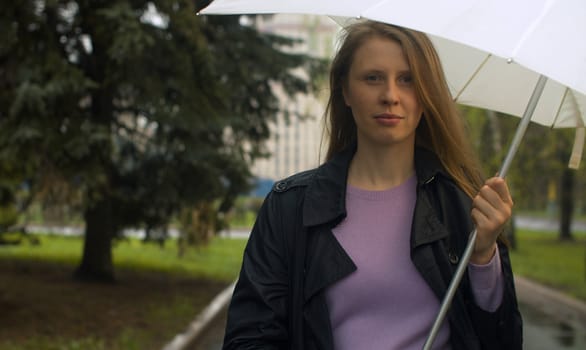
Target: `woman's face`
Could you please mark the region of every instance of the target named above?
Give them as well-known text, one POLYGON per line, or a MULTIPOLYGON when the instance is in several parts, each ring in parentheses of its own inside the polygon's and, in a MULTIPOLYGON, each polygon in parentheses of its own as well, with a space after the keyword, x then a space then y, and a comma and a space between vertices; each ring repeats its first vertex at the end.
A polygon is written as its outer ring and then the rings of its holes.
POLYGON ((369 147, 400 145, 414 145, 416 128, 421 118, 423 109, 417 98, 410 68, 400 45, 392 40, 376 36, 367 39, 355 53, 352 64, 349 71, 347 83, 344 87, 343 91, 345 103, 351 108, 357 128, 358 144, 369 147))

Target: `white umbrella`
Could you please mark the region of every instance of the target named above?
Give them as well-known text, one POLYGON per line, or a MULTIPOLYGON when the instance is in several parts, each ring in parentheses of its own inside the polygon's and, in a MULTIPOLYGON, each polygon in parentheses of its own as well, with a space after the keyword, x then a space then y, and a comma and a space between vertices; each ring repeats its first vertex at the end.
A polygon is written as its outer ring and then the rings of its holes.
MULTIPOLYGON (((299 0, 289 1, 267 0, 215 0, 201 14, 248 14, 293 13, 365 18, 406 27, 427 33, 433 41, 440 56, 452 94, 458 103, 480 107, 523 117, 498 175, 505 176, 530 121, 552 127, 577 127, 571 165, 578 167, 583 147, 586 118, 586 0, 409 0, 299 0)), ((476 230, 474 230, 442 304, 440 311, 423 349, 430 349, 467 266, 476 240, 476 230)))
MULTIPOLYGON (((586 0, 444 0, 440 1, 418 0, 304 0, 286 1, 264 0, 214 0, 201 14, 235 14, 298 13, 348 17, 362 17, 415 29, 429 34, 442 60, 447 79, 453 95, 458 103, 489 109, 517 116, 522 116, 540 76, 545 75, 548 79, 530 120, 543 125, 554 127, 574 127, 579 129, 577 141, 583 140, 584 125, 586 120, 586 0)), ((579 147, 575 147, 574 158, 580 160, 579 147)))

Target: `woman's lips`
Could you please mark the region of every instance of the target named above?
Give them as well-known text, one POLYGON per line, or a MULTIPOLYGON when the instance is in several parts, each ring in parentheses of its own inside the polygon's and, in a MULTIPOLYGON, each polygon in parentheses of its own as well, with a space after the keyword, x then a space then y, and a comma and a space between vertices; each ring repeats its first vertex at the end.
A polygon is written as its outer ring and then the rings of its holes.
POLYGON ((374 116, 376 120, 380 125, 392 126, 396 125, 401 122, 404 118, 400 116, 392 114, 385 113, 374 116))

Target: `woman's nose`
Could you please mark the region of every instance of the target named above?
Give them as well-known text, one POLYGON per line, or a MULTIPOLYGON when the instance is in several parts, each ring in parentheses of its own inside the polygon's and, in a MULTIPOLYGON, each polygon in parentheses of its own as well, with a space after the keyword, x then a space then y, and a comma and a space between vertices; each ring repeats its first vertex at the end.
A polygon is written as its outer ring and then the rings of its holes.
POLYGON ((392 82, 388 82, 390 83, 385 84, 382 92, 381 93, 381 98, 383 103, 386 104, 393 105, 398 103, 399 102, 399 98, 397 86, 395 86, 392 82))

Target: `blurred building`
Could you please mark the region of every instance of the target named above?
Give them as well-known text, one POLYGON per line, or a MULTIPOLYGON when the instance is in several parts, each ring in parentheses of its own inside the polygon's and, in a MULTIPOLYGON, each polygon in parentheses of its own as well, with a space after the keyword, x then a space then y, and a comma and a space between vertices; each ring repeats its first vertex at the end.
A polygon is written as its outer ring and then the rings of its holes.
MULTIPOLYGON (((277 117, 277 122, 271 126, 271 137, 267 142, 267 149, 271 154, 271 158, 258 160, 253 167, 253 173, 259 178, 275 181, 301 171, 316 167, 322 161, 327 145, 323 131, 323 118, 329 89, 326 82, 320 94, 298 96, 294 99, 288 98, 278 86, 274 86, 274 91, 281 101, 282 111, 277 117)), ((268 17, 260 17, 256 19, 256 26, 261 31, 302 39, 303 43, 296 46, 292 51, 324 58, 332 58, 339 28, 338 24, 327 17, 308 15, 290 15, 280 14, 268 17)), ((298 72, 306 76, 308 72, 298 72)))

